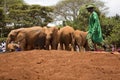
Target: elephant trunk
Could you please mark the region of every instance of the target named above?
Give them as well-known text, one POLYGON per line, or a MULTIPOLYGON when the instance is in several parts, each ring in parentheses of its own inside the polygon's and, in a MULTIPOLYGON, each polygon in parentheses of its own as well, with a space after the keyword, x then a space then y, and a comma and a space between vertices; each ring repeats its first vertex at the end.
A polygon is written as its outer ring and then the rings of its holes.
POLYGON ((50 50, 49 49, 50 40, 48 39, 46 39, 45 46, 46 50, 50 50))
POLYGON ((11 41, 11 39, 9 38, 7 38, 6 43, 6 51, 9 51, 8 46, 8 45, 11 41))

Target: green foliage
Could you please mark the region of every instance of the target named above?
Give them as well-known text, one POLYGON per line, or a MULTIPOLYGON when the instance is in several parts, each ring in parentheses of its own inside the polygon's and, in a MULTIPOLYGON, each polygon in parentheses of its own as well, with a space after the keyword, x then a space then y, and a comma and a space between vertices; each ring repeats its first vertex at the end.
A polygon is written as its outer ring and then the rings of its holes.
POLYGON ((101 21, 101 25, 104 39, 105 39, 109 36, 110 36, 112 30, 114 26, 115 20, 114 20, 110 18, 105 17, 101 17, 100 19, 101 21))
POLYGON ((6 41, 6 37, 2 38, 0 38, 0 42, 5 41, 6 41))
MULTIPOLYGON (((24 2, 24 0, 0 0, 0 24, 2 28, 3 32, 2 30, 2 32, 3 36, 7 36, 7 35, 9 32, 10 31, 6 28, 9 27, 8 25, 10 25, 11 28, 13 26, 15 28, 25 27, 36 26, 46 26, 48 23, 53 21, 52 17, 51 19, 51 14, 53 11, 54 10, 50 7, 46 7, 38 5, 29 5, 24 2), (8 31, 7 34, 4 32, 4 30, 7 30, 8 31), (5 27, 6 25, 7 27, 5 27)), ((1 30, 0 32, 1 34, 1 30)))
POLYGON ((117 15, 113 17, 108 17, 102 16, 101 19, 101 23, 103 35, 106 43, 110 44, 114 44, 120 47, 120 22, 119 24, 120 16, 118 15, 117 15))
POLYGON ((86 6, 85 5, 81 7, 79 11, 78 19, 81 27, 81 30, 86 31, 88 26, 89 16, 90 15, 86 9, 86 6))
POLYGON ((15 27, 19 28, 17 27, 22 27, 37 26, 46 26, 50 21, 51 23, 52 19, 49 15, 50 15, 50 12, 52 12, 52 8, 47 7, 43 7, 39 5, 30 5, 32 6, 26 5, 20 5, 17 7, 12 6, 12 8, 14 9, 10 10, 10 15, 9 13, 11 20, 12 18, 12 22, 14 22, 15 26, 15 27))
POLYGON ((0 27, 3 27, 4 25, 4 19, 5 17, 3 13, 3 8, 0 7, 0 27))
MULTIPOLYGON (((119 48, 120 46, 120 25, 119 20, 115 19, 116 18, 111 18, 113 22, 110 23, 113 24, 113 27, 110 33, 110 37, 109 35, 106 40, 107 40, 108 43, 116 44, 119 48)), ((119 19, 120 19, 120 18, 119 17, 119 19)))

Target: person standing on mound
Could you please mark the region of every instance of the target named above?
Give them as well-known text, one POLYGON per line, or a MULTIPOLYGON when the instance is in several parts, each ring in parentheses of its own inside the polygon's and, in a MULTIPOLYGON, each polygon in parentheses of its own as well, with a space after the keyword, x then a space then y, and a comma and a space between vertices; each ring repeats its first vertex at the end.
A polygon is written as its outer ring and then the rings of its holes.
POLYGON ((88 43, 88 45, 90 49, 90 51, 94 51, 97 50, 96 45, 99 44, 103 45, 103 38, 101 28, 99 19, 98 15, 95 11, 94 8, 95 10, 95 6, 93 4, 87 5, 86 8, 89 13, 90 11, 89 22, 88 28, 89 26, 88 31, 88 33, 86 38, 88 43))

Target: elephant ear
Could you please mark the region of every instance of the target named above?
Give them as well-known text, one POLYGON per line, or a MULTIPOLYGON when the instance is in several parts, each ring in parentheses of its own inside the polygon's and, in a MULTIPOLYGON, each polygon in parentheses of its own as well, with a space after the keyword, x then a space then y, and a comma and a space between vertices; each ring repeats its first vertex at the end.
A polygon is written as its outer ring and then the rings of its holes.
POLYGON ((11 39, 15 38, 14 35, 11 34, 10 37, 11 39))
POLYGON ((22 40, 26 39, 26 35, 28 34, 24 33, 22 33, 22 32, 18 34, 16 38, 16 43, 20 43, 22 40))
POLYGON ((9 44, 10 42, 15 40, 16 36, 15 36, 11 34, 9 37, 9 44))
POLYGON ((13 39, 18 35, 19 31, 15 30, 11 31, 11 33, 9 35, 9 37, 13 39))

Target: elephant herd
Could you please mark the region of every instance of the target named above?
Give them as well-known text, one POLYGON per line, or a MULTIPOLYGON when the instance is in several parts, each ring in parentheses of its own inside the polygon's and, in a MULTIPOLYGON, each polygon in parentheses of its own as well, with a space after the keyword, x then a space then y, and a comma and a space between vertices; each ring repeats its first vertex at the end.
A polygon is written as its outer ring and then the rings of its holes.
POLYGON ((36 49, 55 50, 59 49, 64 50, 68 50, 68 51, 72 50, 76 51, 76 45, 80 51, 83 47, 83 49, 87 49, 88 47, 87 48, 87 43, 86 38, 87 32, 84 32, 79 30, 75 30, 71 27, 69 26, 65 26, 59 29, 58 27, 49 27, 51 28, 46 27, 34 26, 35 27, 23 28, 15 29, 11 31, 8 35, 6 42, 6 51, 14 51, 18 48, 23 51, 28 50, 36 49))

